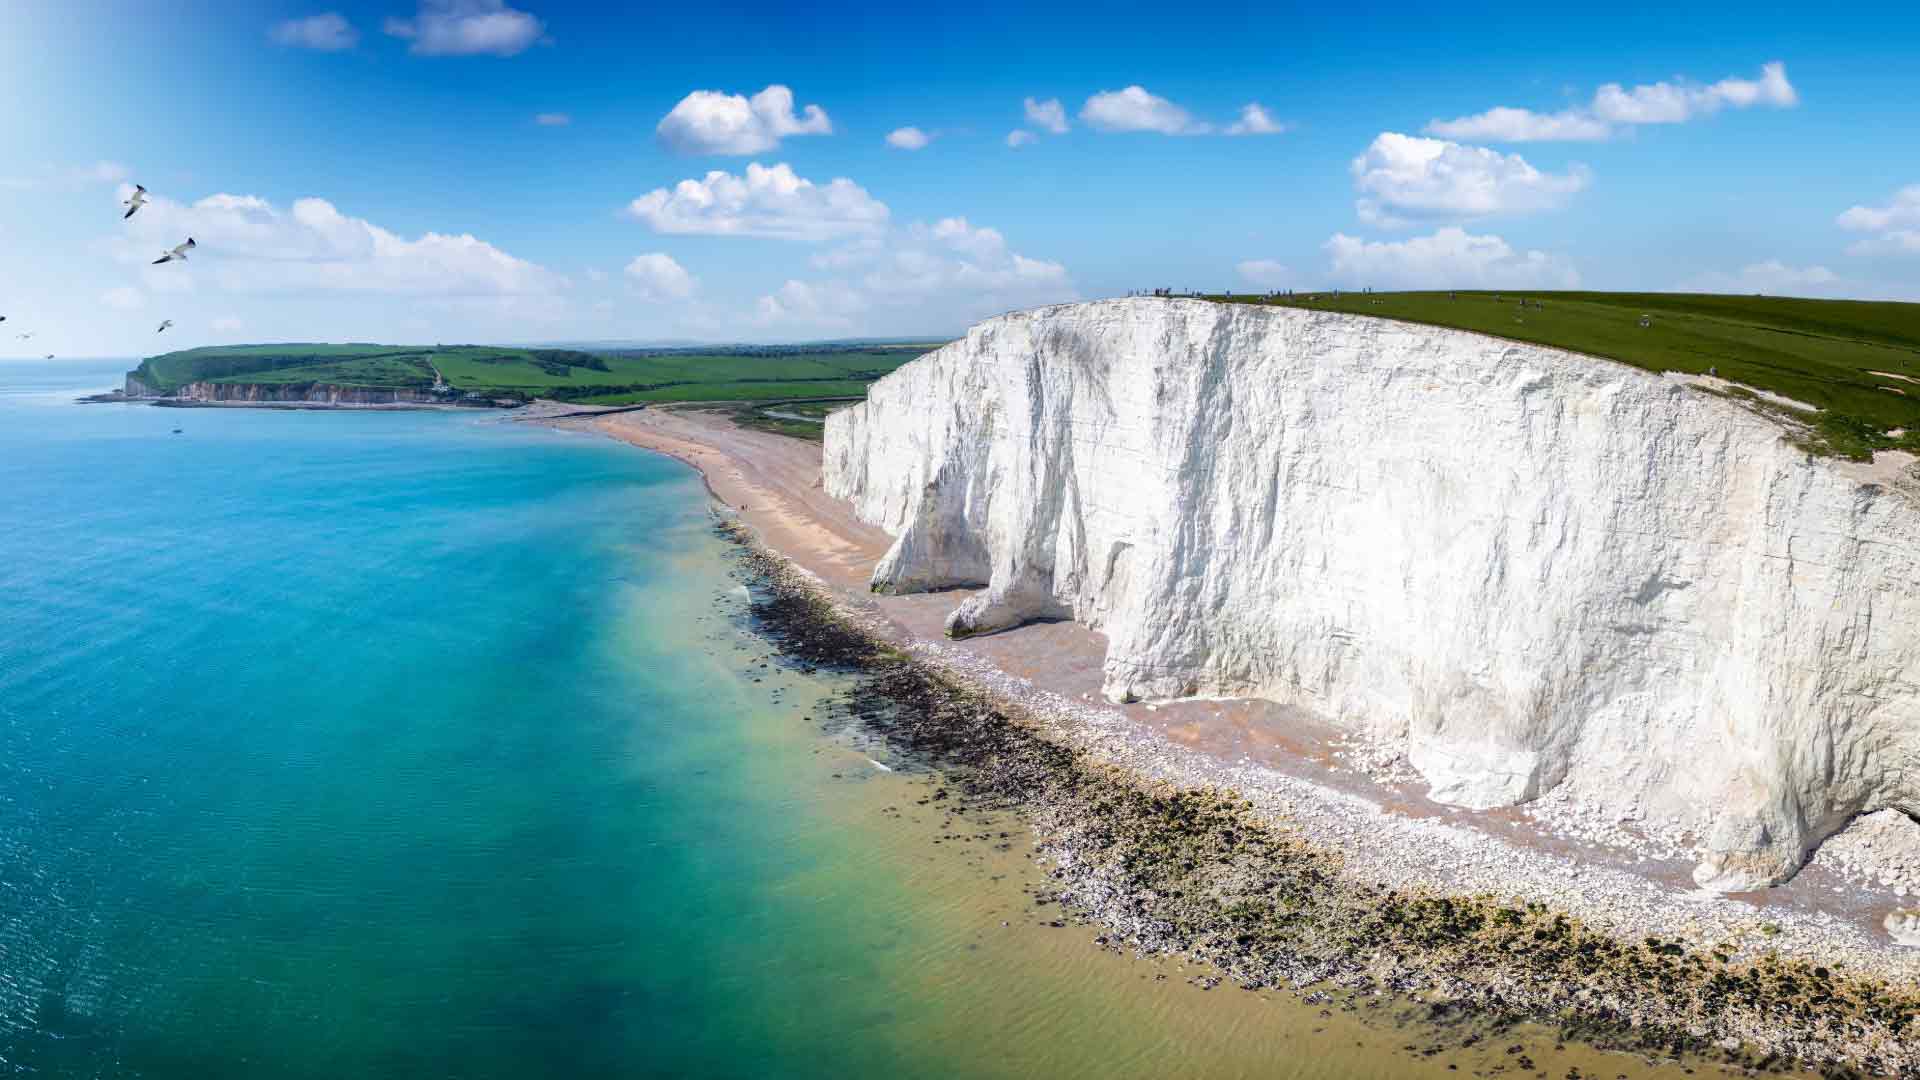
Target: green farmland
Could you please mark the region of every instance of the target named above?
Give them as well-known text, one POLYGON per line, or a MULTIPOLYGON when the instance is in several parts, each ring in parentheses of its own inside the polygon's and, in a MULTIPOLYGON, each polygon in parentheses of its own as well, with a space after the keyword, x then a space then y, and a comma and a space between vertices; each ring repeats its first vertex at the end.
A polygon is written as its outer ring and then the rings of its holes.
POLYGON ((430 389, 439 376, 452 391, 508 399, 547 398, 587 404, 621 405, 651 402, 738 401, 864 396, 867 384, 934 347, 929 345, 759 347, 606 351, 479 346, 310 345, 295 344, 200 348, 146 358, 133 374, 165 394, 195 380, 235 384, 327 384, 353 387, 430 389))
POLYGON ((1321 291, 1278 296, 1216 295, 1204 299, 1335 311, 1466 330, 1608 358, 1655 372, 1717 373, 1721 378, 1818 407, 1819 413, 1763 406, 1809 425, 1808 448, 1858 459, 1885 448, 1920 449, 1920 380, 1920 354, 1920 304, 1690 294, 1486 291, 1366 293, 1321 291))

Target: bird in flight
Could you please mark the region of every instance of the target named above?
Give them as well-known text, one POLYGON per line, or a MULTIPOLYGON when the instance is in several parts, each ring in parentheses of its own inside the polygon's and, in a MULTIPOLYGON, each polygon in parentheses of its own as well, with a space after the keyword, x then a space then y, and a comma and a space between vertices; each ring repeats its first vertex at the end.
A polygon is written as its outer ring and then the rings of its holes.
POLYGON ((21 340, 27 340, 34 336, 32 332, 23 332, 17 336, 21 340))
POLYGON ((55 354, 46 354, 45 359, 50 360, 55 359, 55 354))
POLYGON ((190 236, 185 242, 163 253, 161 257, 153 261, 152 265, 156 265, 172 261, 187 261, 187 251, 197 246, 194 240, 190 236))
POLYGON ((136 189, 130 197, 122 202, 128 209, 123 216, 123 220, 131 217, 143 206, 148 202, 146 191, 143 185, 136 185, 136 189))
POLYGON ((168 319, 162 321, 155 333, 163 332, 175 324, 172 319, 168 319))

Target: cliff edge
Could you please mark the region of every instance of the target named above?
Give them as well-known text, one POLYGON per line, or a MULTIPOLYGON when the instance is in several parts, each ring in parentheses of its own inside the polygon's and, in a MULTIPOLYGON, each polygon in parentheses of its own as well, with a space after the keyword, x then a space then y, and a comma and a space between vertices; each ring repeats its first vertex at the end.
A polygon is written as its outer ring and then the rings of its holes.
POLYGON ((981 585, 948 619, 954 635, 988 632, 1039 618, 1070 617, 1107 634, 1104 691, 1113 700, 1249 696, 1303 706, 1345 727, 1400 744, 1437 801, 1480 809, 1523 802, 1563 785, 1580 804, 1632 821, 1693 831, 1701 851, 1697 883, 1734 892, 1786 881, 1816 844, 1860 813, 1887 807, 1920 813, 1920 487, 1904 469, 1851 466, 1799 450, 1780 424, 1735 402, 1623 364, 1459 331, 1326 312, 1143 297, 1054 307, 999 317, 874 384, 867 402, 828 417, 824 484, 896 540, 872 576, 875 590, 904 592, 981 585))

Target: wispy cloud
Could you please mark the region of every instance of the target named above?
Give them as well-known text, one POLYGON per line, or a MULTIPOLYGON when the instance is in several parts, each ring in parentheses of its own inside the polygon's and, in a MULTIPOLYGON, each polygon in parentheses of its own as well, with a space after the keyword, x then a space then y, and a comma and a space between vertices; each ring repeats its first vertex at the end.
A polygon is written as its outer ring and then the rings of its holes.
POLYGON ((1287 129, 1257 102, 1243 106, 1238 119, 1231 124, 1220 126, 1198 120, 1186 109, 1137 85, 1131 85, 1120 90, 1099 92, 1088 98, 1079 115, 1091 128, 1104 133, 1146 132, 1175 136, 1219 135, 1239 136, 1280 134, 1287 129))
POLYGON ((486 55, 509 57, 517 55, 542 39, 545 24, 532 14, 512 8, 502 0, 421 0, 416 16, 409 18, 389 17, 382 28, 388 35, 411 41, 409 52, 424 56, 453 56, 486 55))
POLYGON ((1501 105, 1478 114, 1427 123, 1426 133, 1452 139, 1504 142, 1555 141, 1592 141, 1608 139, 1618 130, 1643 125, 1680 123, 1719 112, 1722 108, 1745 108, 1762 105, 1783 108, 1797 106, 1799 98, 1780 61, 1765 63, 1758 79, 1729 78, 1704 86, 1681 81, 1652 83, 1627 88, 1615 82, 1601 86, 1588 104, 1545 113, 1501 105))
POLYGON ((1266 288, 1276 288, 1289 285, 1295 280, 1295 276, 1289 268, 1277 261, 1269 259, 1244 260, 1236 264, 1236 270, 1244 281, 1266 288))
POLYGON ((915 126, 909 126, 896 129, 888 134, 885 139, 887 145, 894 148, 912 151, 923 149, 931 143, 934 137, 915 126))
POLYGON ((1024 113, 1028 123, 1045 132, 1058 135, 1066 133, 1070 128, 1064 107, 1058 98, 1040 100, 1028 96, 1023 102, 1024 113))
POLYGON ((468 234, 453 235, 430 232, 411 239, 342 212, 324 198, 301 198, 284 209, 258 196, 218 193, 185 205, 159 196, 129 222, 116 250, 121 261, 139 266, 153 288, 170 288, 190 282, 188 275, 151 272, 147 265, 154 252, 191 235, 199 242, 193 257, 225 291, 250 293, 348 292, 406 295, 471 296, 539 295, 557 292, 566 284, 561 276, 468 234))
POLYGON ((1368 241, 1336 232, 1322 247, 1330 255, 1334 280, 1356 286, 1415 288, 1551 287, 1568 289, 1579 284, 1579 275, 1563 257, 1540 251, 1517 251, 1498 235, 1472 235, 1457 227, 1444 227, 1427 236, 1412 237, 1401 241, 1368 241))
POLYGON ((789 280, 779 289, 758 299, 754 322, 767 328, 854 329, 866 318, 889 312, 917 320, 932 312, 959 320, 972 320, 996 311, 1074 299, 1078 296, 1065 266, 1057 261, 1033 258, 1012 250, 998 230, 955 217, 891 228, 811 259, 816 268, 838 275, 817 281, 789 280))
POLYGON ((1250 103, 1243 107, 1239 120, 1224 129, 1222 133, 1229 136, 1242 136, 1280 134, 1288 130, 1288 125, 1275 120, 1265 108, 1257 103, 1250 103))
POLYGON ((1849 231, 1875 234, 1856 242, 1848 247, 1848 253, 1855 255, 1920 255, 1920 183, 1899 189, 1884 206, 1855 205, 1838 216, 1837 225, 1849 231))
POLYGON ((1681 283, 1678 289, 1688 292, 1814 296, 1840 295, 1847 290, 1847 286, 1836 273, 1824 266, 1793 267, 1776 258, 1746 265, 1736 272, 1712 272, 1700 275, 1681 283))
POLYGON ((344 16, 336 12, 326 12, 305 17, 286 20, 275 25, 268 34, 272 40, 283 45, 320 51, 341 51, 352 49, 359 41, 359 33, 344 16))
POLYGON ((535 115, 534 121, 537 125, 553 127, 570 125, 572 121, 570 114, 555 112, 544 112, 535 115))

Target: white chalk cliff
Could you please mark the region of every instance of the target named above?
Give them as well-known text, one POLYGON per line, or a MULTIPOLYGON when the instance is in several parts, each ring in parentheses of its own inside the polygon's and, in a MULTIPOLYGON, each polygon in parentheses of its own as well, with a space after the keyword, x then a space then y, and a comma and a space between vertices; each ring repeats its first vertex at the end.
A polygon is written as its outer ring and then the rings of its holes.
POLYGON ((1797 450, 1777 423, 1728 400, 1622 364, 1462 332, 1331 313, 1145 298, 1052 307, 993 319, 875 384, 867 402, 827 420, 825 486, 897 539, 872 576, 876 591, 986 586, 951 614, 952 633, 988 632, 1040 617, 1070 617, 1106 633, 1105 694, 1115 701, 1206 695, 1262 698, 1302 706, 1342 726, 1399 741, 1440 802, 1482 808, 1525 802, 1563 783, 1582 805, 1616 816, 1693 828, 1702 843, 1697 882, 1727 892, 1785 881, 1818 842, 1859 813, 1885 807, 1920 812, 1920 504, 1911 481, 1875 482, 1865 470, 1797 450))

